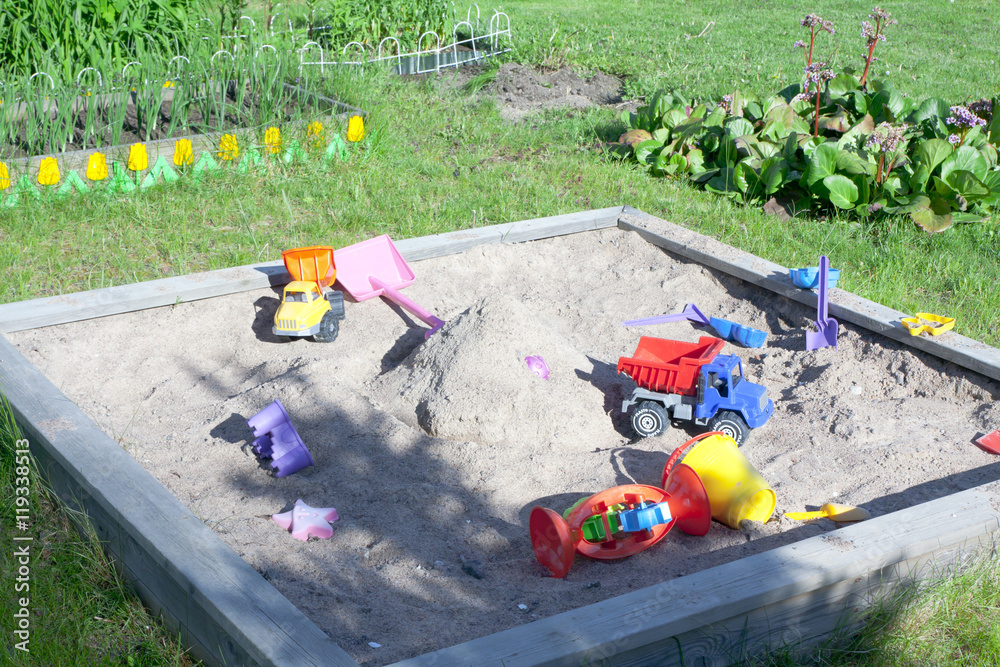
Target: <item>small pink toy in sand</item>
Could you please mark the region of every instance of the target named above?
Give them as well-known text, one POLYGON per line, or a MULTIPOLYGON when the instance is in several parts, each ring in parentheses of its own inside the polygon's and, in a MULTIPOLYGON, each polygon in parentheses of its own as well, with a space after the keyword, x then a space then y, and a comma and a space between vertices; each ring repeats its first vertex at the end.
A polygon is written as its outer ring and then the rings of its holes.
POLYGON ((333 533, 331 523, 339 519, 336 509, 332 508, 314 508, 306 504, 299 498, 295 503, 293 509, 287 512, 272 515, 272 520, 285 530, 291 529, 292 538, 307 542, 309 535, 322 539, 330 538, 333 533))
POLYGON ((550 372, 549 366, 541 356, 534 355, 525 357, 525 361, 532 372, 543 379, 547 379, 550 372))

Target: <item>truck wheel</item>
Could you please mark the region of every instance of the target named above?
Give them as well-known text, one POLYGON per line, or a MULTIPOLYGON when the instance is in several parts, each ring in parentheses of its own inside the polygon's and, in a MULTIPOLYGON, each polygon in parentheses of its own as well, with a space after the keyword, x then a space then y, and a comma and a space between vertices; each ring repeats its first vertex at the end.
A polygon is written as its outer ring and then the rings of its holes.
POLYGON ((339 320, 333 312, 328 312, 323 315, 320 323, 318 332, 313 335, 314 342, 331 342, 335 340, 339 332, 339 320))
POLYGON ((710 430, 719 431, 733 439, 738 446, 742 446, 746 441, 750 433, 750 429, 741 415, 734 411, 724 410, 718 412, 709 422, 709 426, 710 430))
POLYGON ((631 419, 633 428, 637 434, 643 437, 651 437, 659 435, 664 431, 669 421, 666 409, 659 403, 652 401, 641 401, 633 411, 631 419))

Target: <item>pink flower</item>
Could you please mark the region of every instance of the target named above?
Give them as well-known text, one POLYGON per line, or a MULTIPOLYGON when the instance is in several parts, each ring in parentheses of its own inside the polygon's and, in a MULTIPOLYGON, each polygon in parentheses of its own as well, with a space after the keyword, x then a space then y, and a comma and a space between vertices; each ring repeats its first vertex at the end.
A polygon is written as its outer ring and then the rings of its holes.
POLYGON ((948 124, 956 127, 969 129, 973 127, 986 125, 986 121, 974 113, 964 106, 953 106, 949 108, 953 115, 944 120, 948 124))
POLYGON ((817 62, 810 65, 804 69, 808 81, 812 83, 819 83, 833 79, 835 75, 833 71, 829 69, 826 69, 826 63, 822 62, 817 62))
POLYGON ((978 101, 970 103, 968 106, 969 111, 988 122, 992 120, 993 110, 992 100, 983 98, 978 101))
POLYGON ((888 153, 892 153, 903 139, 903 134, 908 127, 905 123, 895 128, 890 124, 884 121, 873 131, 865 145, 866 148, 873 148, 877 151, 888 153))

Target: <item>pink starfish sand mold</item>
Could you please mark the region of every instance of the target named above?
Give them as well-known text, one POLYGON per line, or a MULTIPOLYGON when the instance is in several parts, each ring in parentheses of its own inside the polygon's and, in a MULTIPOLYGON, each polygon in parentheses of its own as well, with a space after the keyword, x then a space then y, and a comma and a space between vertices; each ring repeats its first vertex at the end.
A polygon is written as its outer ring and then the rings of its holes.
POLYGON ((292 538, 307 542, 309 535, 322 539, 330 538, 333 534, 331 523, 337 521, 339 517, 335 508, 313 508, 299 499, 295 503, 293 509, 287 512, 272 515, 272 520, 284 529, 291 529, 292 538))

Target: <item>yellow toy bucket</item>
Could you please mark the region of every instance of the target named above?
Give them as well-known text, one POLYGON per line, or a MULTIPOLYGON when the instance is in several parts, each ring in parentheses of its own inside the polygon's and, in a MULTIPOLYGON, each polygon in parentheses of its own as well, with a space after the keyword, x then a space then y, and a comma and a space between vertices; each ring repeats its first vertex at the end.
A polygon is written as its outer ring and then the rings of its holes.
POLYGON ((667 463, 664 472, 664 479, 685 448, 698 442, 683 458, 683 463, 691 467, 703 482, 708 495, 712 516, 715 520, 738 530, 743 519, 764 522, 770 518, 776 506, 776 495, 769 485, 741 453, 733 439, 720 432, 714 431, 697 436, 674 451, 667 463))

